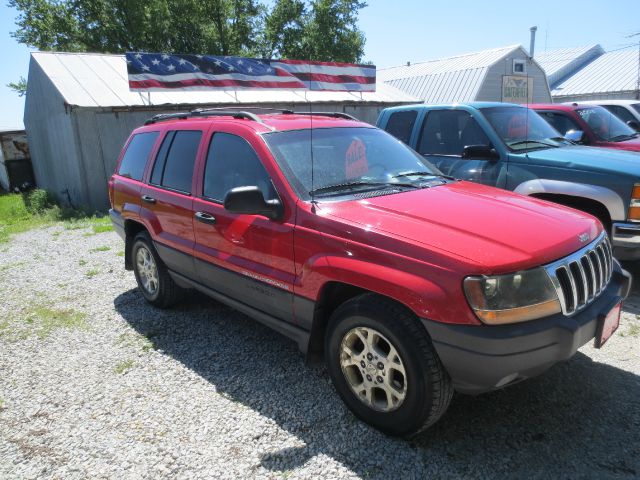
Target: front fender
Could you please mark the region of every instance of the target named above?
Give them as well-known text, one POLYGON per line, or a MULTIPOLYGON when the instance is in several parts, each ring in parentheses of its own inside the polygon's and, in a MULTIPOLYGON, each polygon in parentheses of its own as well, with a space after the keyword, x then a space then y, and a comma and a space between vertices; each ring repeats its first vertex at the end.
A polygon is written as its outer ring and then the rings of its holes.
POLYGON ((462 281, 450 271, 444 271, 433 277, 439 280, 437 284, 420 275, 357 259, 330 255, 312 257, 305 266, 303 275, 305 286, 319 293, 325 284, 333 281, 347 284, 391 298, 411 309, 419 317, 449 323, 455 318, 455 322, 479 323, 469 309, 461 287, 462 281), (462 312, 468 311, 467 316, 462 312))
POLYGON ((608 210, 612 220, 624 220, 626 217, 626 209, 625 204, 620 196, 614 191, 605 187, 594 185, 547 179, 531 179, 520 184, 515 188, 514 192, 528 196, 542 193, 564 195, 587 198, 598 202, 604 205, 608 210))

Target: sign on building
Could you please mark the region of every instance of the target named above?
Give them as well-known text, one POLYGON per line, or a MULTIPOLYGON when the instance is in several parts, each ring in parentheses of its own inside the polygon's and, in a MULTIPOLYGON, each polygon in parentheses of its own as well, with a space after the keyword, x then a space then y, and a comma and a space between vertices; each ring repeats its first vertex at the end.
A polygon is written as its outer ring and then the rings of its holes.
POLYGON ((504 75, 502 78, 502 102, 517 103, 521 104, 526 103, 532 103, 533 99, 533 78, 524 76, 504 75))

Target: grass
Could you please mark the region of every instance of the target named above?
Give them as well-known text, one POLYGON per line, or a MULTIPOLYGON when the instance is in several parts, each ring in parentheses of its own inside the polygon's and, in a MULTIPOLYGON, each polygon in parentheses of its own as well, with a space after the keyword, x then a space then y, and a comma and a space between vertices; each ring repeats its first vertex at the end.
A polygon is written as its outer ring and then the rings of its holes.
POLYGON ((107 246, 101 246, 88 250, 91 252, 100 252, 109 251, 111 247, 107 246))
POLYGON ((116 252, 116 256, 120 257, 124 257, 125 255, 125 251, 123 250, 116 252))
POLYGON ((86 318, 86 314, 69 308, 65 309, 52 308, 46 305, 35 305, 29 309, 24 317, 24 321, 27 327, 26 332, 22 332, 22 337, 26 336, 30 333, 34 333, 41 339, 47 338, 55 331, 61 329, 74 330, 87 328, 86 318))
POLYGON ((87 264, 87 261, 84 259, 80 259, 78 262, 79 266, 83 266, 87 264))
POLYGON ((97 268, 92 268, 85 273, 85 275, 87 278, 91 278, 99 274, 100 272, 101 271, 97 268))
POLYGON ((629 327, 629 328, 625 334, 625 336, 629 336, 636 337, 640 336, 640 325, 635 323, 632 323, 629 327))
POLYGON ((23 266, 27 264, 28 263, 24 261, 20 261, 18 262, 14 262, 2 265, 0 265, 0 273, 6 272, 8 270, 23 266))
POLYGON ((5 408, 5 403, 4 399, 0 398, 0 411, 4 410, 5 408))
POLYGON ((128 372, 135 364, 136 363, 132 360, 130 359, 119 362, 113 369, 114 373, 119 374, 124 374, 128 372))
POLYGON ((121 334, 118 339, 119 343, 125 346, 135 348, 139 348, 145 353, 151 350, 156 349, 152 339, 154 335, 153 333, 148 333, 144 335, 136 333, 130 333, 126 332, 121 334))
MULTIPOLYGON (((79 209, 74 209, 66 207, 62 207, 56 203, 52 196, 43 190, 36 189, 28 193, 19 194, 9 193, 0 193, 0 243, 7 243, 13 235, 37 228, 63 223, 65 229, 71 230, 86 228, 92 228, 92 234, 100 233, 113 230, 109 217, 79 209)), ((54 239, 59 235, 57 231, 54 239)))

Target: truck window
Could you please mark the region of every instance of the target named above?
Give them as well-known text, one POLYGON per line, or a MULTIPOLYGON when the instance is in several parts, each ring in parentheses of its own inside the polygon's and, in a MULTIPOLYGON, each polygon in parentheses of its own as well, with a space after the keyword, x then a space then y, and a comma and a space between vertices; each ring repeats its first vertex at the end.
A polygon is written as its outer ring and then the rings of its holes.
POLYGON ((611 113, 615 115, 626 123, 630 121, 637 121, 633 115, 624 107, 619 105, 604 105, 602 106, 611 112, 611 113))
POLYGON ((386 131, 406 144, 409 144, 410 137, 414 127, 418 112, 414 110, 408 111, 400 111, 391 114, 385 128, 386 131))
POLYGON ((167 134, 159 151, 151 177, 151 183, 174 190, 189 194, 191 190, 193 171, 196 157, 202 134, 201 131, 178 130, 167 134))
POLYGON ((258 186, 267 200, 278 198, 269 176, 254 150, 247 141, 238 136, 225 133, 215 133, 211 141, 205 168, 203 191, 204 196, 216 201, 222 202, 228 191, 234 188, 244 186, 258 186))
POLYGON ((569 130, 583 130, 578 123, 567 115, 563 113, 559 112, 553 112, 549 111, 545 112, 539 111, 538 113, 553 127, 564 136, 569 130))
POLYGON ((490 145, 490 141, 475 119, 467 111, 455 110, 435 110, 429 112, 423 126, 419 143, 418 152, 427 155, 444 155, 461 156, 464 146, 475 145, 490 145))
POLYGON ((146 132, 134 135, 129 144, 120 164, 118 171, 119 175, 131 178, 138 181, 142 180, 146 163, 157 138, 160 132, 146 132))

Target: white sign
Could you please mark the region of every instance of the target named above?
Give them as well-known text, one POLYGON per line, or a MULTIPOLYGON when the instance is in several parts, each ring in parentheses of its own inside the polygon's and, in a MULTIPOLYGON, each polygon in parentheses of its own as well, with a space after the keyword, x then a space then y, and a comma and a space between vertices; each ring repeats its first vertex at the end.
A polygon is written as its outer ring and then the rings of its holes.
POLYGON ((528 103, 532 103, 533 99, 533 78, 524 76, 503 75, 502 84, 502 102, 517 103, 521 104, 528 103))

